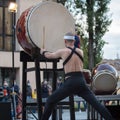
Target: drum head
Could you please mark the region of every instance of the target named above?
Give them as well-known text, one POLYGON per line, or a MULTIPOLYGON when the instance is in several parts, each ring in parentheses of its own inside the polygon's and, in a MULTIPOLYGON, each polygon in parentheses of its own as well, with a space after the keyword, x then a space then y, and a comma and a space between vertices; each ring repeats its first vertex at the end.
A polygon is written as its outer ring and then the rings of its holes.
POLYGON ((116 86, 117 86, 117 82, 116 78, 113 73, 109 72, 110 71, 106 71, 102 70, 104 71, 99 71, 93 78, 93 86, 97 89, 95 90, 102 91, 110 91, 115 90, 116 86))
POLYGON ((30 11, 28 17, 27 15, 26 31, 27 29, 26 35, 30 42, 39 48, 45 48, 50 51, 54 51, 60 48, 63 48, 64 46, 64 42, 63 37, 65 33, 70 32, 74 32, 75 28, 74 20, 73 18, 68 11, 63 5, 54 2, 50 2, 46 1, 48 2, 43 2, 37 5, 30 11))

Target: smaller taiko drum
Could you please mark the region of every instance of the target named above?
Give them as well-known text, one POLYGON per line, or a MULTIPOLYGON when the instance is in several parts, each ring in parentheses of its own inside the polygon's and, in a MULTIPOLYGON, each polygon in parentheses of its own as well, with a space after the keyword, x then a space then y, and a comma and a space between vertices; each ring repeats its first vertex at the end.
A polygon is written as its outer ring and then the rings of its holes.
POLYGON ((16 32, 18 40, 18 41, 21 46, 25 51, 26 52, 31 55, 32 52, 31 52, 33 48, 44 48, 51 52, 64 47, 64 43, 63 36, 68 32, 75 32, 75 21, 69 12, 62 4, 50 1, 44 1, 46 2, 41 2, 38 4, 29 8, 23 12, 17 22, 16 28, 16 32))
POLYGON ((92 81, 92 85, 95 91, 98 91, 102 93, 103 92, 110 93, 108 92, 113 92, 116 88, 118 79, 118 75, 117 71, 113 66, 108 63, 102 63, 98 65, 94 68, 92 75, 93 73, 92 81))

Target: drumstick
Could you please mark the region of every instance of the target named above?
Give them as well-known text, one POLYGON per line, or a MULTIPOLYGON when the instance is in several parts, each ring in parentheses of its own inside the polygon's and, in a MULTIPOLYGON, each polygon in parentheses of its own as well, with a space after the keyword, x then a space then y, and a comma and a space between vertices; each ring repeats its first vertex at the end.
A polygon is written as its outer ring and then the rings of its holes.
POLYGON ((45 26, 43 26, 43 46, 42 46, 44 50, 45 46, 45 26))

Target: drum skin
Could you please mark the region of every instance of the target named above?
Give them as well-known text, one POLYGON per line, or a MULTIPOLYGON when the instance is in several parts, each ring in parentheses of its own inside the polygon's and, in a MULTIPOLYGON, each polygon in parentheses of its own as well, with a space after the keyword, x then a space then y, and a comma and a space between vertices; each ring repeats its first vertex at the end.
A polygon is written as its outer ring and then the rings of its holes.
POLYGON ((103 63, 98 65, 94 68, 93 73, 93 75, 92 80, 93 78, 92 85, 93 89, 97 94, 97 92, 102 93, 107 92, 105 93, 110 93, 114 91, 115 91, 117 84, 118 78, 118 74, 116 69, 111 65, 107 63, 103 63))
POLYGON ((16 33, 18 41, 22 48, 30 55, 33 48, 37 47, 40 48, 44 48, 51 52, 64 47, 64 42, 63 38, 66 33, 69 32, 75 32, 75 21, 71 15, 65 7, 61 4, 55 2, 47 1, 45 2, 41 2, 38 4, 29 8, 23 12, 17 22, 16 29, 16 33))

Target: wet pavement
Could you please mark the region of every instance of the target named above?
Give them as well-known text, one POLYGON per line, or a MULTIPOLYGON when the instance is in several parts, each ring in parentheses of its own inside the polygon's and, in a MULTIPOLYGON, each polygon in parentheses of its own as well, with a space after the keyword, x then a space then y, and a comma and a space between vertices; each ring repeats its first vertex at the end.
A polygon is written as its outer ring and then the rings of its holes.
MULTIPOLYGON (((82 112, 80 111, 76 111, 75 114, 75 120, 87 120, 87 112, 86 111, 82 112)), ((69 110, 63 110, 62 115, 62 119, 57 118, 59 119, 57 120, 70 120, 70 114, 69 110)), ((32 114, 29 114, 27 115, 28 119, 26 120, 36 120, 33 116, 32 114)), ((53 120, 51 118, 51 116, 49 120, 53 120)), ((37 117, 37 114, 36 115, 37 117)))

